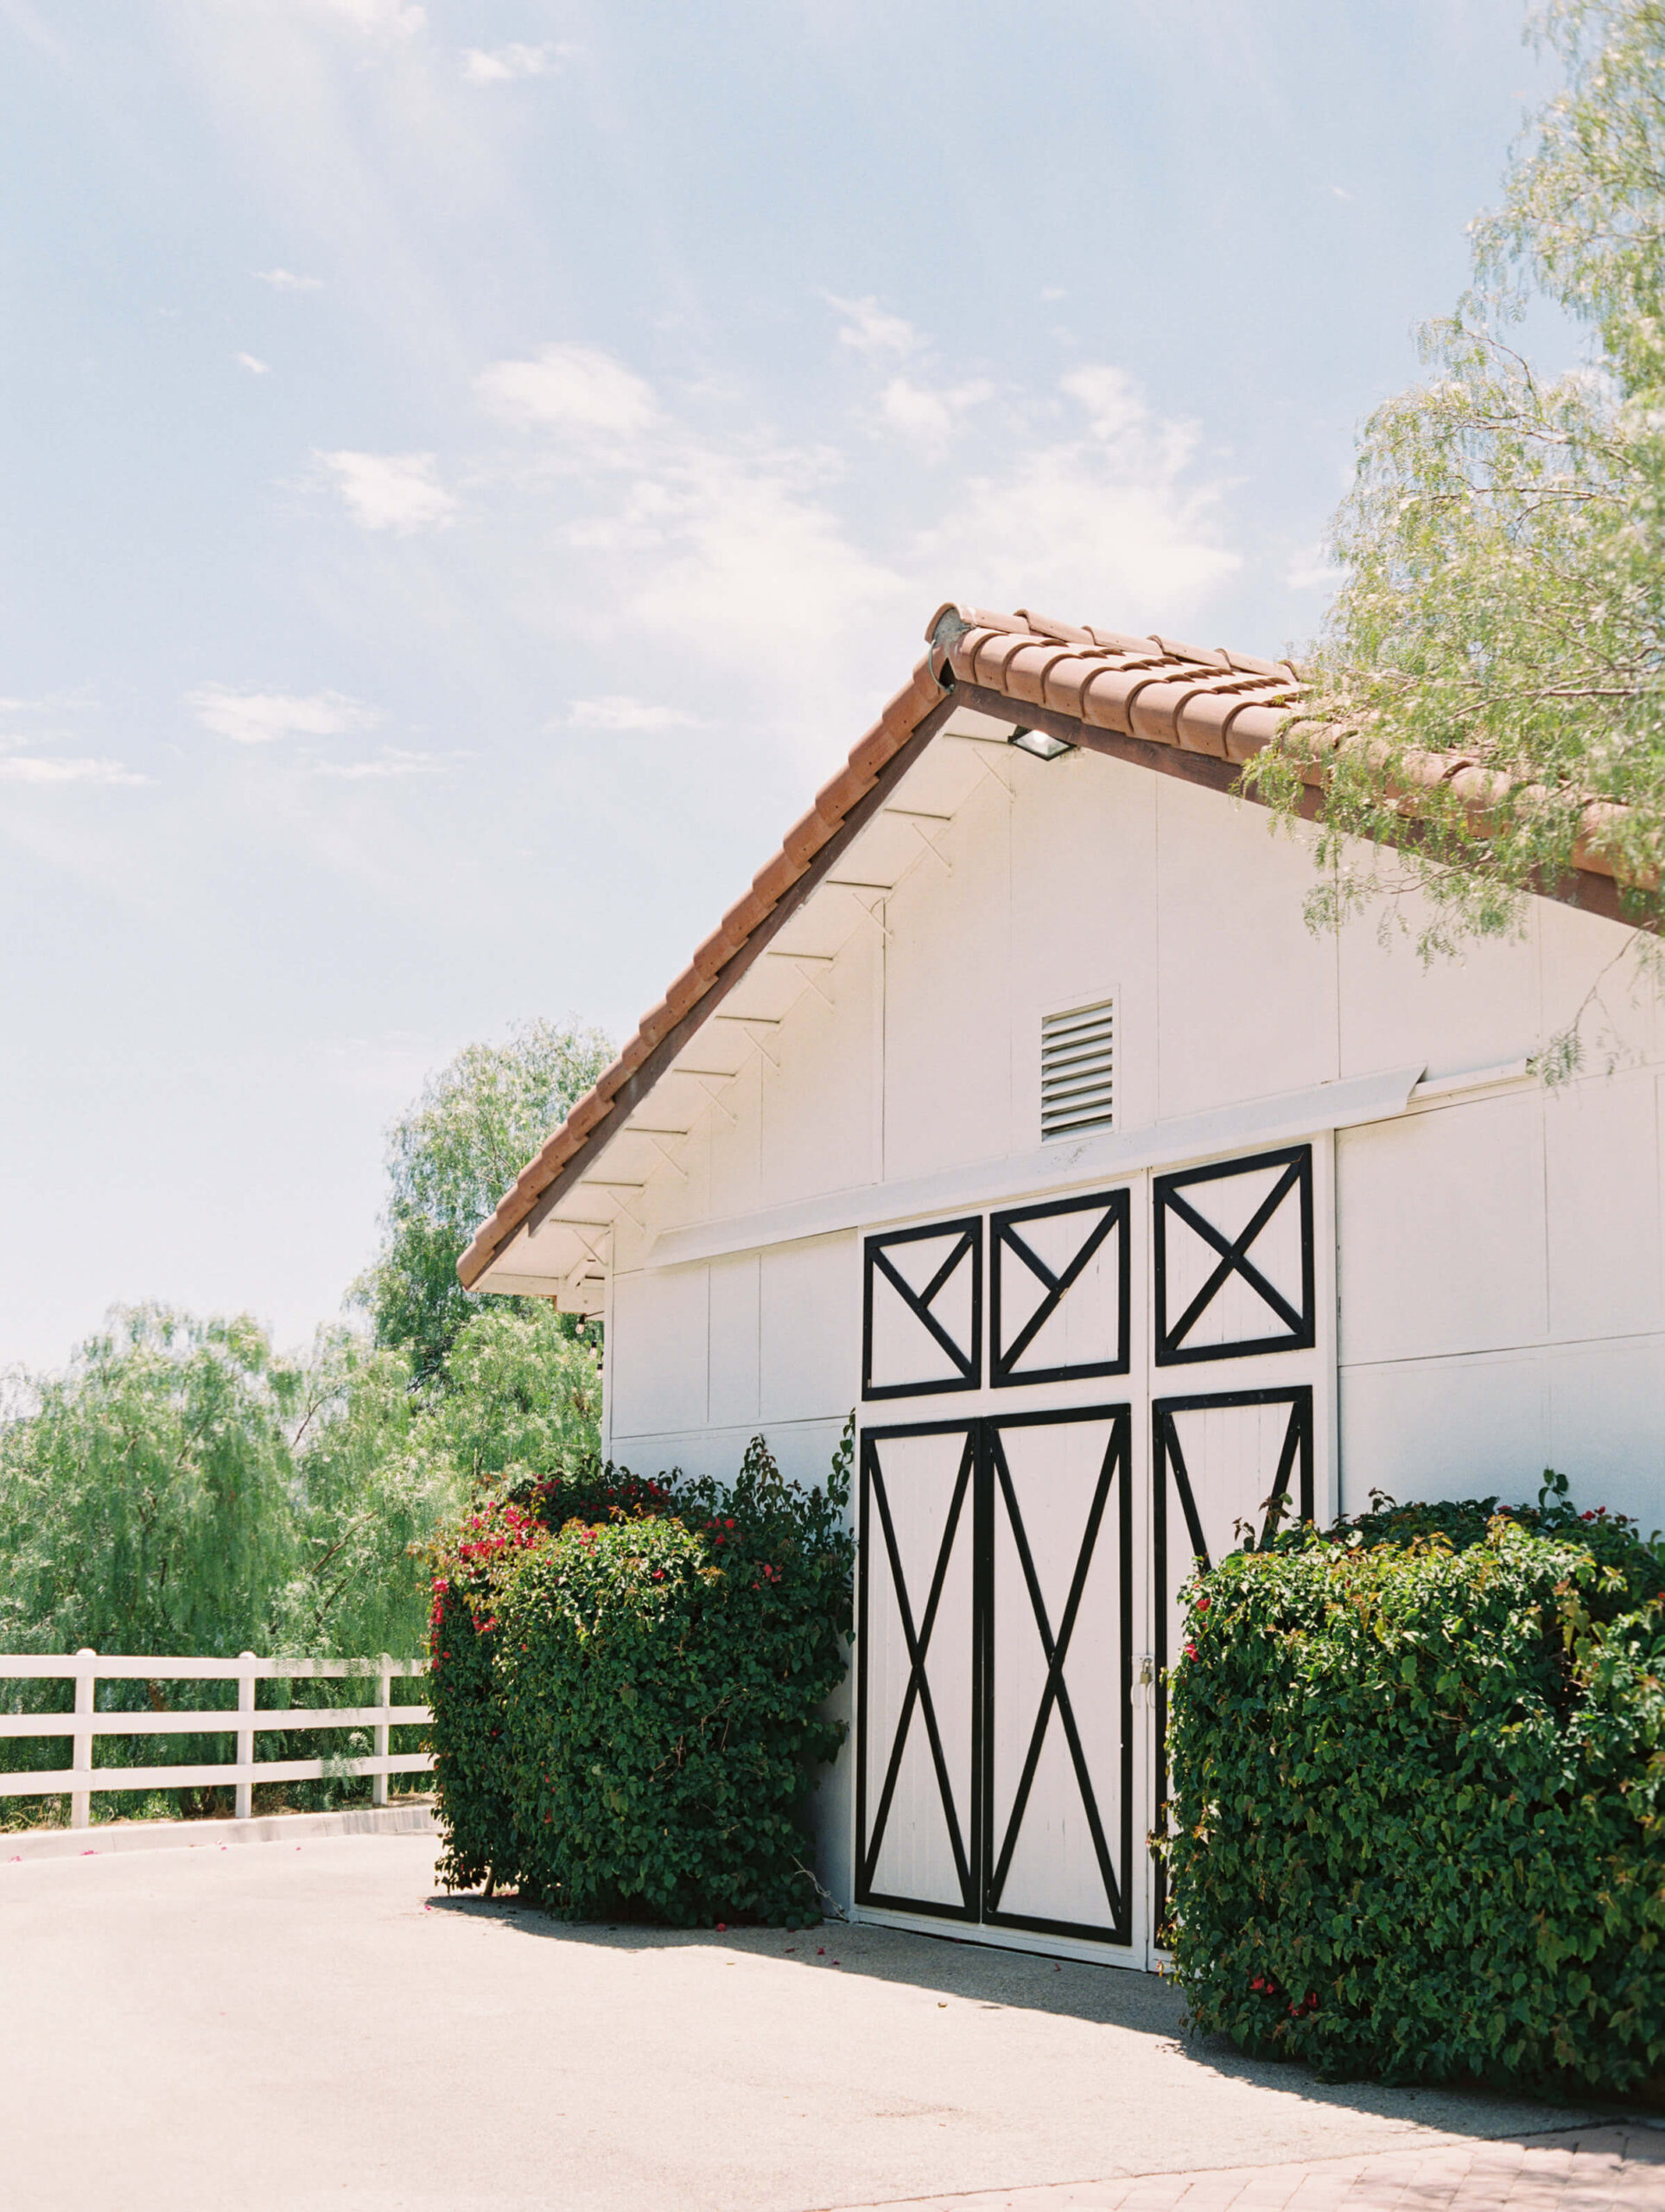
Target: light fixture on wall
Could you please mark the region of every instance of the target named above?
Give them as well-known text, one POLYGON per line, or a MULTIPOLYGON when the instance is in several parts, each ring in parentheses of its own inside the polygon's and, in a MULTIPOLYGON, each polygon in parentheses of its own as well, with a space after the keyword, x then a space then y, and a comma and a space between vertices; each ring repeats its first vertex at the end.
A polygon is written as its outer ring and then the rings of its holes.
POLYGON ((1050 761, 1076 749, 1068 741, 1020 725, 1014 728, 1007 741, 1010 744, 1043 761, 1050 761))

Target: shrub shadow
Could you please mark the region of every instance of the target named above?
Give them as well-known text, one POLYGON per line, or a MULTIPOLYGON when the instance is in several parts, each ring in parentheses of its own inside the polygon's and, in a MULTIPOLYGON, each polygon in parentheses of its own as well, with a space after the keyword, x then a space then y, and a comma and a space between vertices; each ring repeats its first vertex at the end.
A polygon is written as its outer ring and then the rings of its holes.
POLYGON ((1365 2081, 1320 2082, 1305 2065, 1247 2056, 1223 2036, 1192 2037, 1185 2031, 1185 2000, 1172 1983, 1153 1974, 1002 1948, 972 1940, 833 1921, 798 1931, 754 1928, 681 1930, 642 1923, 567 1923, 509 1893, 493 1897, 440 1892, 429 1899, 430 1910, 493 1923, 517 1938, 575 1946, 600 1946, 640 1953, 702 1948, 778 1961, 784 1967, 911 1987, 986 2009, 1030 2012, 1159 2039, 1204 2080, 1233 2080, 1280 2091, 1315 2105, 1411 2123, 1418 2127, 1493 2141, 1567 2130, 1622 2113, 1635 2126, 1637 2108, 1605 2101, 1573 2105, 1496 2091, 1471 2082, 1414 2088, 1365 2081))

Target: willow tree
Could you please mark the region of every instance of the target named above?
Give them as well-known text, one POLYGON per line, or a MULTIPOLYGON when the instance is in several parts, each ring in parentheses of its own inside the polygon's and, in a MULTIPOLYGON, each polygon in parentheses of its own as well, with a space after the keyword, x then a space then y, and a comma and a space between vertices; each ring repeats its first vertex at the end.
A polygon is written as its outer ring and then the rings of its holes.
POLYGON ((106 1327, 78 1348, 67 1371, 26 1385, 26 1404, 0 1427, 0 1649, 71 1651, 84 1644, 111 1652, 232 1656, 263 1638, 274 1592, 301 1571, 289 1419, 302 1389, 299 1369, 275 1356, 266 1333, 249 1317, 201 1320, 155 1304, 116 1311, 106 1327))
POLYGON ((1308 668, 1314 687, 1304 715, 1248 772, 1250 786, 1289 813, 1314 779, 1323 794, 1312 919, 1327 925, 1384 892, 1413 886, 1425 895, 1417 931, 1425 956, 1473 936, 1518 930, 1529 892, 1561 886, 1593 849, 1611 866, 1641 944, 1655 957, 1665 835, 1665 0, 1561 0, 1529 27, 1562 62, 1562 89, 1531 122, 1509 162, 1502 208, 1473 224, 1473 284, 1453 314, 1420 333, 1429 378, 1379 407, 1363 429, 1355 482, 1332 532, 1345 578, 1308 668), (1548 301, 1579 333, 1585 358, 1564 374, 1540 375, 1519 342, 1528 309, 1548 301), (1442 778, 1454 755, 1470 770, 1442 778))
POLYGON ((483 1301, 463 1291, 455 1275, 456 1260, 522 1168, 610 1062, 613 1048, 601 1030, 538 1020, 525 1024, 503 1043, 469 1045, 429 1081, 416 1103, 393 1125, 388 1144, 389 1198, 381 1255, 362 1287, 379 1344, 407 1351, 421 1382, 444 1388, 448 1355, 461 1329, 483 1301))

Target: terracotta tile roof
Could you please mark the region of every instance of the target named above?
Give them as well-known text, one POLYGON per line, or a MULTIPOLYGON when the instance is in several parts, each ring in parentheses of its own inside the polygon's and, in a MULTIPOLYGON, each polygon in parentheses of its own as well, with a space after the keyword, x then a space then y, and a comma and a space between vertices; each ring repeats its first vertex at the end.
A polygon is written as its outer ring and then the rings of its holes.
MULTIPOLYGON (((987 713, 1055 716, 1073 726, 1077 742, 1105 732, 1109 748, 1228 788, 1239 768, 1285 726, 1303 690, 1293 664, 1058 620, 1025 608, 1007 615, 947 603, 927 626, 930 649, 745 892, 700 947, 611 1065, 524 1168, 457 1262, 460 1280, 471 1287, 579 1154, 610 1139, 618 1096, 651 1055, 709 995, 715 1007, 730 969, 932 712, 953 698, 987 713)), ((1446 781, 1481 805, 1494 791, 1493 779, 1469 759, 1432 755, 1412 765, 1414 781, 1429 785, 1446 781)), ((1605 877, 1613 872, 1598 848, 1600 810, 1591 809, 1590 831, 1578 854, 1579 867, 1605 877)), ((1321 780, 1317 762, 1306 772, 1310 785, 1321 780)))

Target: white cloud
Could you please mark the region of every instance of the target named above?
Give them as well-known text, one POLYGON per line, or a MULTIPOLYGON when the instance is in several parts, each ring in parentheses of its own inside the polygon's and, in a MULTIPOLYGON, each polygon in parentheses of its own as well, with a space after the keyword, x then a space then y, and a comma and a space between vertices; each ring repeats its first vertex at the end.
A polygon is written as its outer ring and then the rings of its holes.
POLYGON ((973 381, 956 386, 935 388, 914 382, 905 376, 896 376, 886 385, 879 398, 880 415, 887 428, 920 448, 928 458, 937 457, 947 448, 963 413, 991 397, 994 386, 984 381, 973 381))
POLYGON ((658 410, 651 386, 606 352, 578 344, 564 343, 542 346, 534 359, 500 360, 477 377, 473 389, 484 406, 501 419, 524 428, 544 427, 582 434, 600 432, 625 437, 645 430, 657 421, 658 410))
POLYGON ((1340 579, 1340 569, 1325 545, 1318 543, 1299 550, 1287 564, 1284 574, 1285 583, 1293 590, 1304 591, 1335 588, 1340 579))
POLYGON ((380 454, 345 450, 322 453, 318 456, 334 474, 340 492, 353 519, 364 528, 406 535, 428 528, 443 527, 451 520, 457 505, 456 499, 436 480, 436 456, 431 454, 380 454))
POLYGON ((427 18, 422 6, 407 4, 407 0, 300 0, 303 12, 370 39, 402 39, 412 36, 423 28, 427 18))
POLYGON ((1147 410, 1134 379, 1125 372, 1112 365, 1085 366, 1060 378, 1060 388, 1086 410, 1094 437, 1107 442, 1142 425, 1148 420, 1147 410))
POLYGON ((467 756, 461 753, 435 754, 408 752, 388 747, 372 760, 351 763, 315 762, 312 772, 316 775, 348 780, 376 779, 444 772, 458 760, 467 756))
POLYGON ((645 732, 699 726, 701 718, 679 709, 651 702, 626 695, 608 695, 596 698, 572 702, 562 722, 567 726, 623 733, 645 732))
POLYGON ((462 73, 467 81, 476 84, 499 83, 518 78, 543 76, 551 73, 575 48, 567 45, 512 43, 491 49, 470 48, 464 50, 462 73))
POLYGON ((84 758, 52 758, 12 755, 0 759, 0 781, 44 786, 70 785, 135 785, 147 784, 151 779, 114 760, 84 758))
POLYGON ((190 693, 187 700, 205 728, 214 734, 242 745, 263 744, 288 737, 325 737, 339 735, 372 727, 379 718, 375 710, 338 693, 326 691, 302 696, 241 690, 210 683, 190 693))
POLYGON ((1221 480, 1194 480, 1190 471, 1198 438, 1194 425, 1155 416, 1127 373, 1109 365, 1080 369, 1061 379, 1061 388, 1088 412, 1087 435, 1039 444, 1015 438, 1005 468, 963 480, 961 498, 915 543, 915 563, 939 588, 991 607, 1035 606, 1129 629, 1150 623, 1169 630, 1182 626, 1213 588, 1242 565, 1225 542, 1219 509, 1225 486, 1221 480))
POLYGON ((314 291, 322 288, 322 280, 315 276, 296 273, 280 266, 255 273, 259 280, 277 292, 296 293, 314 291))
POLYGON ((904 319, 884 311, 873 296, 850 302, 829 294, 824 296, 844 319, 838 333, 840 341, 871 360, 888 355, 906 356, 918 349, 923 341, 912 325, 904 319))
POLYGON ((907 589, 899 575, 853 540, 823 493, 834 472, 829 456, 786 449, 748 449, 690 442, 667 457, 655 478, 635 485, 621 518, 629 554, 625 608, 634 620, 692 649, 709 665, 741 673, 756 683, 801 684, 805 666, 836 656, 840 632, 903 603, 907 589))
POLYGON ((760 702, 784 737, 794 724, 823 741, 829 726, 861 710, 925 608, 951 593, 990 606, 1039 605, 1126 626, 1180 628, 1204 615, 1211 595, 1241 563, 1224 535, 1222 474, 1197 467, 1195 428, 1155 414, 1127 372, 1109 363, 1075 368, 1050 391, 1027 396, 893 360, 880 364, 867 417, 902 447, 853 441, 848 449, 791 444, 760 425, 713 433, 658 405, 647 385, 613 357, 580 347, 550 347, 532 361, 499 363, 478 381, 481 399, 511 422, 555 426, 566 438, 501 456, 495 478, 523 493, 535 538, 521 564, 515 596, 522 618, 564 639, 608 651, 628 640, 643 696, 606 695, 570 703, 554 727, 623 733, 676 727, 654 695, 667 657, 722 686, 743 718, 760 702), (931 518, 925 530, 875 521, 910 498, 909 467, 940 450, 976 406, 1001 405, 1000 435, 979 441, 979 474, 959 475, 945 496, 939 479, 912 509, 931 518), (562 473, 558 507, 550 499, 550 469, 562 473))
POLYGON ((238 351, 232 357, 235 363, 251 374, 261 376, 270 373, 270 365, 250 353, 238 351))

